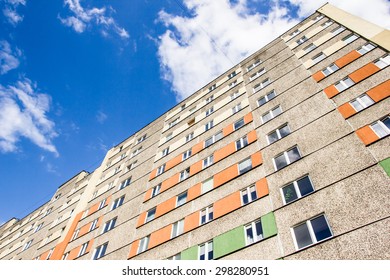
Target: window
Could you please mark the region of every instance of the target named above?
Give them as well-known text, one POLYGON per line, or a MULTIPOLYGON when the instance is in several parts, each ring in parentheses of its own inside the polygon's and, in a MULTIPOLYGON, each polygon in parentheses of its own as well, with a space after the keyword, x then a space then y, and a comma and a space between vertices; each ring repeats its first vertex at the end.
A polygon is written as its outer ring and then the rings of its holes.
POLYGON ((117 174, 120 170, 120 166, 117 166, 114 171, 114 174, 117 174))
POLYGON ((228 85, 229 89, 230 89, 237 85, 237 80, 234 81, 228 84, 230 85, 228 85))
POLYGON ((252 162, 250 157, 246 159, 245 160, 240 162, 238 165, 239 174, 242 174, 252 169, 252 162))
POLYGON ((374 104, 374 101, 365 93, 363 94, 350 102, 351 106, 358 112, 374 104))
POLYGON ((241 197, 242 205, 245 205, 257 199, 257 195, 255 186, 253 185, 241 190, 241 197))
POLYGON ((360 37, 355 34, 351 34, 347 36, 342 39, 346 44, 348 44, 352 42, 358 38, 358 37, 360 37))
POLYGON ((24 245, 24 246, 22 250, 23 251, 27 250, 32 244, 33 240, 34 239, 30 240, 24 245))
POLYGON ((292 37, 300 33, 301 32, 297 29, 288 35, 291 37, 292 37))
POLYGON ((255 86, 253 89, 254 93, 262 89, 268 85, 270 84, 270 80, 271 79, 267 78, 260 83, 256 85, 255 86))
POLYGON ((358 49, 356 50, 362 55, 363 55, 371 50, 375 48, 376 47, 372 44, 370 43, 368 43, 364 45, 358 49))
POLYGON ((54 200, 54 201, 59 199, 60 198, 62 194, 61 193, 57 195, 56 195, 53 200, 54 200))
POLYGON ((248 141, 247 136, 243 136, 245 137, 241 137, 240 139, 236 140, 236 150, 239 150, 248 145, 248 141))
POLYGON ((184 180, 188 178, 190 174, 190 169, 189 167, 184 170, 180 172, 179 182, 184 180))
POLYGON ((313 20, 315 22, 316 22, 323 18, 325 16, 321 15, 316 16, 313 20))
POLYGON ((275 170, 279 170, 284 167, 296 161, 301 158, 301 156, 299 152, 298 147, 294 147, 289 150, 286 151, 281 154, 278 155, 274 158, 273 158, 275 170))
POLYGON ((172 133, 170 133, 166 136, 165 141, 165 142, 169 141, 172 137, 172 133))
POLYGON ((245 226, 246 241, 246 245, 250 245, 250 244, 254 243, 263 239, 263 231, 262 227, 261 220, 257 220, 245 226))
POLYGON ((146 250, 147 250, 149 242, 150 236, 151 235, 149 235, 145 237, 140 240, 139 245, 137 252, 137 254, 144 252, 146 250))
POLYGON ((379 120, 375 122, 371 125, 371 127, 376 134, 381 138, 382 138, 390 134, 390 116, 387 116, 381 120, 379 120))
POLYGON ((275 130, 269 133, 267 136, 268 143, 270 144, 286 136, 291 132, 289 127, 288 124, 285 124, 275 130))
POLYGON ((137 161, 135 161, 129 165, 129 170, 131 170, 135 168, 137 164, 137 161))
POLYGON ((193 113, 196 109, 196 106, 192 108, 189 110, 189 113, 193 113))
POLYGON ((168 125, 169 129, 170 128, 177 124, 179 120, 179 118, 174 119, 176 120, 171 121, 168 125))
POLYGON ((206 104, 207 104, 213 101, 214 97, 212 94, 210 97, 206 98, 205 102, 206 100, 206 104))
POLYGON ((139 154, 142 148, 143 147, 140 147, 138 148, 132 152, 131 157, 133 157, 138 154, 139 154))
POLYGON ((322 28, 323 26, 324 28, 329 26, 333 24, 333 21, 331 20, 326 21, 325 23, 321 24, 322 28))
POLYGON ((119 207, 123 204, 125 196, 122 196, 122 197, 115 199, 113 204, 112 205, 111 210, 113 210, 119 207))
POLYGON ((126 180, 122 181, 120 185, 119 186, 118 190, 120 190, 128 186, 129 184, 130 186, 131 181, 131 177, 127 178, 126 180))
POLYGON ((95 191, 93 194, 91 199, 97 198, 96 197, 98 193, 98 191, 95 191))
POLYGON ((309 176, 306 176, 289 184, 281 188, 284 204, 287 204, 296 200, 314 191, 314 189, 310 179, 309 176))
POLYGON ((44 216, 45 216, 49 215, 52 211, 52 207, 50 208, 46 210, 48 211, 46 211, 44 216))
POLYGON ((178 207, 186 203, 187 199, 187 190, 186 192, 179 194, 177 197, 176 207, 178 207))
POLYGON ((335 86, 339 92, 340 92, 348 88, 353 85, 354 85, 354 82, 348 77, 347 77, 342 80, 336 83, 335 86))
POLYGON ((117 217, 114 218, 110 220, 105 223, 102 231, 102 234, 109 231, 115 227, 115 222, 116 224, 117 217))
POLYGON ((62 260, 67 260, 68 256, 69 256, 70 252, 65 253, 62 257, 62 260))
POLYGON ((193 126, 191 125, 195 124, 195 118, 192 119, 187 122, 188 127, 189 126, 193 126))
POLYGON ((345 30, 345 27, 344 27, 340 25, 340 26, 337 27, 331 31, 334 36, 340 33, 345 30))
POLYGON ((210 156, 204 159, 203 162, 203 168, 205 168, 213 164, 213 155, 210 155, 210 156))
POLYGON ((101 209, 105 206, 106 200, 107 199, 103 199, 100 203, 98 209, 99 210, 101 209))
POLYGON ((242 125, 243 127, 245 123, 243 118, 235 122, 233 126, 234 130, 236 130, 242 127, 242 125))
POLYGON ((99 219, 95 219, 91 224, 89 230, 90 231, 94 230, 97 226, 98 220, 99 219))
POLYGON ((240 103, 236 105, 232 108, 232 114, 234 114, 240 111, 241 109, 241 103, 240 103))
POLYGON ((165 148, 162 152, 162 157, 163 157, 169 154, 169 147, 165 148))
POLYGON ((172 229, 171 238, 173 238, 177 236, 178 236, 183 233, 184 229, 184 219, 183 219, 179 221, 178 221, 173 224, 172 229))
POLYGON ((38 231, 42 228, 44 223, 40 223, 42 224, 38 224, 34 231, 34 233, 38 231))
POLYGON ((143 142, 146 138, 147 135, 146 134, 142 136, 143 137, 138 138, 136 143, 138 144, 139 143, 143 142))
POLYGON ((219 140, 223 137, 223 135, 222 131, 221 131, 216 134, 205 140, 205 147, 207 147, 211 145, 219 140))
POLYGON ((184 105, 181 105, 180 110, 182 111, 186 108, 186 104, 182 104, 184 105))
POLYGON ((108 242, 96 248, 94 252, 93 257, 93 258, 91 259, 96 260, 104 256, 108 245, 108 242))
POLYGON ((389 65, 390 63, 390 55, 388 54, 384 56, 375 61, 374 60, 375 65, 382 69, 389 65))
POLYGON ((247 67, 247 72, 251 71, 253 69, 259 65, 262 61, 259 59, 258 58, 255 62, 247 67))
POLYGON ((150 221, 154 219, 155 218, 156 208, 155 206, 154 208, 150 209, 147 213, 145 221, 145 223, 150 221))
POLYGON ((212 190, 213 188, 213 177, 210 178, 202 182, 201 191, 203 195, 205 193, 212 190))
POLYGON ((276 95, 276 94, 275 90, 272 90, 262 97, 258 99, 258 105, 259 107, 263 105, 274 98, 276 95))
POLYGON ((212 260, 213 258, 213 241, 210 241, 203 244, 199 245, 199 255, 198 259, 201 260, 212 260))
POLYGON ((231 100, 233 100, 237 98, 240 94, 238 91, 230 95, 231 100))
POLYGON ((213 113, 214 111, 213 107, 210 107, 210 108, 206 110, 206 117, 213 113))
POLYGON ((205 131, 206 131, 212 128, 213 126, 213 120, 209 121, 209 122, 205 124, 205 131))
POLYGON ((304 36, 300 38, 296 41, 297 45, 301 45, 303 43, 308 40, 306 36, 304 36))
POLYGON ((327 76, 334 72, 338 70, 339 68, 336 64, 332 63, 332 64, 322 70, 322 73, 326 76, 327 76))
POLYGON ((192 153, 192 149, 190 149, 186 151, 182 154, 182 160, 185 160, 190 157, 192 153))
POLYGON ((278 106, 269 111, 265 114, 262 117, 262 122, 265 123, 274 118, 282 113, 282 110, 280 106, 278 106))
POLYGON ((161 187, 161 183, 153 187, 151 195, 151 197, 154 197, 160 193, 161 187))
POLYGON ((305 51, 307 53, 311 51, 317 47, 316 45, 312 43, 313 44, 310 44, 303 49, 303 51, 305 51))
POLYGON ((89 242, 89 241, 83 244, 82 245, 78 254, 78 257, 86 253, 86 250, 88 246, 89 242))
POLYGON ((234 77, 235 75, 236 77, 236 71, 234 71, 228 75, 228 79, 230 79, 234 77))
POLYGON ((249 81, 253 81, 254 80, 265 73, 266 72, 265 68, 261 68, 260 70, 250 76, 249 81))
POLYGON ((325 57, 326 59, 326 55, 322 52, 316 55, 312 58, 313 63, 317 63, 324 59, 325 57))
POLYGON ((181 260, 181 253, 179 253, 175 255, 168 258, 166 259, 169 260, 181 260))
POLYGON ((213 220, 213 207, 212 205, 205 208, 200 211, 200 224, 202 225, 209 222, 213 220))
POLYGON ((294 227, 293 227, 292 231, 295 243, 297 249, 301 249, 315 243, 319 242, 328 238, 332 236, 332 232, 326 219, 325 215, 321 215, 294 227))
POLYGON ((212 90, 216 89, 216 84, 213 84, 213 85, 209 87, 209 91, 214 91, 212 90))
POLYGON ((161 165, 161 166, 157 168, 156 176, 162 174, 165 170, 165 164, 161 165))
POLYGON ((194 132, 192 132, 186 136, 186 142, 188 142, 193 139, 194 135, 194 132))

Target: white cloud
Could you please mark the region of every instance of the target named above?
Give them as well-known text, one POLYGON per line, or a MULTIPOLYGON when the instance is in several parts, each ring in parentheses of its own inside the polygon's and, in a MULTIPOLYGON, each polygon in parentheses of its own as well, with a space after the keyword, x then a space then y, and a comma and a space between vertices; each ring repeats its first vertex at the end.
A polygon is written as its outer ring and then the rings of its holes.
POLYGON ((0 74, 2 75, 13 69, 17 68, 19 65, 19 61, 18 57, 22 56, 21 55, 21 51, 18 49, 12 50, 10 44, 6 41, 0 41, 0 74))
MULTIPOLYGON (((262 13, 253 11, 253 6, 248 5, 249 0, 241 0, 233 2, 226 0, 183 0, 184 4, 192 16, 178 16, 160 11, 159 20, 163 22, 168 30, 158 38, 158 54, 163 78, 170 83, 178 101, 182 100, 243 59, 280 35, 306 17, 313 13, 327 1, 321 2, 309 0, 274 0, 262 3, 268 3, 270 9, 262 13), (293 5, 298 9, 298 18, 291 18, 291 10, 293 5)), ((390 9, 390 2, 385 0, 370 0, 369 4, 364 0, 329 0, 335 6, 380 25, 389 27, 390 9)))
POLYGON ((104 113, 102 111, 98 111, 96 115, 96 120, 101 124, 103 124, 107 118, 108 116, 104 113))
POLYGON ((54 122, 50 120, 46 115, 50 108, 51 98, 46 94, 36 92, 36 87, 29 79, 24 79, 17 82, 15 86, 9 86, 5 87, 0 84, 0 151, 5 153, 18 151, 17 142, 22 138, 27 138, 42 149, 53 153, 58 157, 58 153, 51 140, 58 136, 54 128, 54 122))
POLYGON ((95 25, 99 27, 101 32, 103 36, 107 36, 109 31, 111 30, 119 36, 124 39, 130 38, 128 32, 123 28, 119 26, 113 18, 106 14, 111 14, 115 12, 111 7, 107 8, 108 7, 98 8, 94 7, 89 9, 86 9, 82 7, 79 0, 64 0, 64 5, 68 6, 69 9, 73 15, 68 17, 64 18, 59 17, 61 23, 68 27, 72 27, 76 32, 81 33, 85 31, 89 27, 95 25))
POLYGON ((20 4, 21 5, 25 6, 26 5, 26 1, 24 0, 3 0, 4 4, 3 14, 10 23, 15 26, 20 22, 23 20, 23 16, 20 15, 17 11, 18 8, 20 4))

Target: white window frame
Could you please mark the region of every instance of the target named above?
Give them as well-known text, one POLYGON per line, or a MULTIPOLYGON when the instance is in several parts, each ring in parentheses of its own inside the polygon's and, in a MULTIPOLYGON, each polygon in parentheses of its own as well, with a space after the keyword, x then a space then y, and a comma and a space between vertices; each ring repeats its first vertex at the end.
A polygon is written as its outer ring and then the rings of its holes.
POLYGON ((281 114, 283 113, 283 111, 280 105, 277 106, 270 110, 266 113, 261 116, 261 119, 263 124, 266 123, 275 118, 281 114), (268 115, 271 117, 267 120, 264 120, 265 116, 266 116, 268 115), (274 113, 277 112, 277 109, 280 109, 280 112, 278 113, 274 113))
POLYGON ((249 145, 248 139, 247 135, 244 136, 235 141, 235 143, 236 151, 237 151, 247 146, 248 145, 249 145))
POLYGON ((272 159, 275 170, 276 171, 280 170, 294 162, 295 162, 302 158, 301 152, 300 151, 298 147, 299 146, 295 146, 285 151, 284 152, 277 155, 272 159), (283 156, 286 162, 286 165, 278 169, 276 164, 276 160, 274 159, 281 157, 279 156, 283 156), (298 152, 299 158, 293 161, 292 162, 288 155, 288 152, 294 150, 296 148, 298 152))
POLYGON ((206 207, 201 210, 200 210, 199 214, 200 218, 199 224, 202 225, 207 223, 213 220, 214 216, 214 212, 213 205, 209 205, 211 206, 206 207), (204 222, 202 221, 204 220, 204 222), (203 218, 204 216, 204 219, 203 218))
POLYGON ((137 144, 143 142, 146 138, 147 135, 145 133, 144 135, 137 139, 136 145, 137 144))
POLYGON ((138 254, 139 254, 147 250, 148 248, 150 237, 150 235, 143 237, 140 241, 138 246, 137 253, 138 254))
POLYGON ((166 259, 169 260, 181 260, 181 253, 179 253, 177 254, 172 256, 166 259))
POLYGON ((190 150, 185 151, 182 155, 182 161, 183 161, 189 158, 190 156, 191 158, 192 152, 192 148, 188 149, 190 150))
POLYGON ((151 197, 151 198, 156 196, 160 193, 161 187, 162 184, 160 183, 158 184, 152 188, 151 197))
POLYGON ((184 219, 182 219, 172 224, 172 227, 171 238, 174 238, 182 234, 183 234, 184 230, 184 219))
POLYGON ((263 226, 260 219, 257 220, 252 222, 246 225, 245 225, 244 229, 245 233, 245 242, 247 246, 255 243, 259 241, 264 239, 264 235, 263 226), (253 239, 253 241, 249 243, 247 231, 250 229, 252 231, 253 239), (262 230, 261 234, 258 234, 256 224, 258 224, 259 222, 262 230), (259 235, 261 236, 258 236, 259 235))
POLYGON ((267 78, 265 79, 261 82, 258 84, 254 86, 253 91, 255 93, 261 90, 267 86, 271 83, 270 78, 267 78))
POLYGON ((198 248, 198 260, 201 260, 202 246, 204 249, 204 260, 212 260, 214 257, 214 251, 213 244, 213 240, 211 240, 209 241, 199 245, 198 248), (209 252, 212 252, 212 258, 209 259, 209 252))
POLYGON ((358 49, 357 50, 358 53, 362 55, 363 55, 369 52, 375 48, 377 47, 373 44, 368 42, 362 46, 358 49))
POLYGON ((165 168, 165 163, 163 164, 157 168, 156 172, 156 176, 161 175, 163 172, 164 174, 165 168))
POLYGON ((145 224, 146 223, 153 220, 155 218, 156 212, 156 207, 152 207, 154 208, 149 209, 146 214, 145 220, 145 224))
POLYGON ((382 69, 388 66, 389 64, 390 66, 390 55, 388 52, 387 54, 381 57, 374 61, 374 64, 381 69, 382 69))
POLYGON ((383 138, 389 135, 390 133, 390 128, 388 127, 384 124, 384 120, 389 119, 390 117, 390 115, 387 116, 375 122, 370 125, 371 128, 374 132, 379 138, 383 138), (379 131, 378 129, 379 127, 379 131))
POLYGON ((119 207, 123 204, 125 196, 124 195, 114 200, 114 202, 111 207, 110 211, 111 211, 119 207))
POLYGON ((212 119, 210 122, 209 120, 209 122, 205 124, 205 131, 207 131, 211 129, 214 125, 214 123, 212 119))
POLYGON ((80 231, 80 229, 77 229, 77 230, 73 232, 71 240, 75 240, 78 236, 80 231))
POLYGON ((99 205, 98 210, 102 209, 104 207, 107 200, 106 198, 102 200, 99 205))
POLYGON ((300 33, 299 29, 294 30, 292 33, 289 34, 290 38, 290 39, 300 33))
POLYGON ((333 35, 334 36, 338 35, 339 34, 345 30, 346 28, 344 26, 340 25, 338 27, 334 28, 331 32, 333 35))
POLYGON ((228 79, 230 79, 236 76, 236 74, 237 74, 235 70, 229 74, 228 75, 228 79))
POLYGON ((322 52, 319 53, 313 57, 312 58, 313 63, 315 64, 321 61, 326 58, 326 55, 322 52))
POLYGON ((262 63, 263 62, 259 59, 256 60, 256 61, 247 67, 247 72, 249 72, 256 67, 262 63))
POLYGON ((287 122, 276 129, 267 134, 267 140, 268 144, 271 144, 278 141, 279 140, 287 136, 291 133, 291 130, 287 122), (288 129, 288 133, 284 136, 282 136, 280 132, 281 130, 281 129, 285 128, 286 126, 288 129), (270 139, 270 135, 276 133, 277 139, 277 140, 271 142, 270 139))
POLYGON ((90 226, 89 231, 89 232, 95 229, 96 229, 98 221, 98 218, 97 218, 94 220, 93 221, 90 226))
POLYGON ((235 114, 239 112, 242 108, 241 107, 241 103, 239 103, 235 105, 232 109, 232 114, 235 114))
POLYGON ((354 41, 360 37, 357 34, 353 33, 352 33, 348 35, 341 40, 344 41, 345 44, 348 44, 354 41))
POLYGON ((164 157, 168 155, 169 153, 169 146, 163 150, 162 153, 162 157, 164 157))
POLYGON ((301 198, 306 196, 314 192, 315 191, 313 183, 309 175, 305 175, 287 184, 286 184, 280 188, 280 190, 283 202, 283 205, 286 205, 294 202, 300 199, 301 198), (302 179, 306 178, 307 177, 311 185, 312 189, 312 191, 304 195, 301 194, 301 191, 298 185, 298 181, 302 180, 302 179), (287 187, 291 186, 289 185, 293 185, 297 198, 287 203, 286 200, 283 190, 284 189, 287 187))
POLYGON ((375 103, 374 100, 372 100, 370 96, 365 93, 361 95, 354 99, 349 102, 356 112, 359 112, 369 107, 375 103), (354 105, 358 102, 358 106, 354 105))
POLYGON ((216 84, 211 85, 208 89, 209 91, 210 92, 216 89, 217 85, 216 87, 216 84))
POLYGON ((207 104, 213 101, 214 99, 214 95, 209 96, 208 99, 207 97, 205 101, 206 103, 207 104))
POLYGON ((180 118, 177 118, 173 120, 174 121, 169 122, 168 127, 169 128, 173 127, 175 125, 179 122, 180 118))
POLYGON ((130 170, 134 169, 137 165, 137 160, 133 162, 132 162, 129 167, 129 171, 130 170))
POLYGON ((79 257, 85 254, 89 243, 89 241, 88 241, 84 243, 83 243, 77 256, 78 257, 79 257))
POLYGON ((105 243, 99 246, 95 249, 93 254, 92 256, 92 260, 96 260, 99 259, 104 256, 107 249, 108 243, 108 242, 105 243))
POLYGON ((264 67, 262 68, 258 71, 250 76, 249 81, 252 81, 256 79, 265 73, 266 73, 266 71, 264 67))
POLYGON ((233 88, 234 87, 238 84, 237 80, 234 81, 228 84, 229 89, 233 88))
POLYGON ((32 238, 31 240, 30 240, 27 242, 25 244, 22 250, 23 251, 24 251, 31 247, 33 240, 32 238))
POLYGON ((206 117, 210 115, 214 112, 214 109, 212 105, 209 109, 207 109, 205 113, 206 117))
POLYGON ((165 139, 165 142, 170 141, 168 140, 172 139, 172 134, 173 136, 172 132, 168 134, 167 135, 165 139))
POLYGON ((202 164, 203 169, 208 167, 212 165, 214 163, 214 159, 213 155, 208 156, 207 158, 203 159, 203 166, 202 164))
POLYGON ((216 142, 223 138, 223 134, 222 131, 220 131, 217 133, 205 140, 205 145, 204 143, 205 147, 205 148, 210 146, 216 142), (211 142, 210 144, 206 144, 208 141, 212 141, 211 142), (216 136, 221 135, 220 138, 219 138, 216 136))
POLYGON ((249 171, 253 168, 252 161, 251 157, 249 157, 241 161, 237 164, 238 172, 240 175, 249 171), (248 162, 246 161, 250 161, 250 166, 251 166, 250 168, 246 170, 245 168, 241 169, 240 166, 242 164, 245 162, 248 162))
POLYGON ((186 191, 184 192, 183 192, 178 195, 177 194, 176 201, 176 207, 178 207, 185 204, 187 201, 188 196, 188 192, 186 191), (180 199, 180 197, 184 197, 184 199, 180 199))
POLYGON ((242 118, 238 120, 233 124, 233 128, 235 132, 237 130, 239 129, 245 125, 245 121, 244 118, 242 118))
POLYGON ((231 101, 235 99, 241 95, 239 91, 235 92, 232 94, 230 96, 231 101))
POLYGON ((113 229, 114 228, 116 223, 117 217, 114 218, 110 220, 105 223, 103 228, 101 234, 103 234, 113 229))
POLYGON ((351 87, 355 84, 352 79, 351 80, 348 76, 339 81, 334 84, 336 85, 334 85, 338 91, 339 92, 341 92, 349 88, 350 87, 351 87), (349 81, 353 83, 350 85, 349 85, 344 81, 349 81), (338 87, 338 85, 340 85, 343 87, 338 87))
POLYGON ((338 69, 339 71, 339 67, 334 63, 331 64, 322 70, 320 71, 326 76, 328 76, 333 73, 337 71, 338 69))
POLYGON ((329 20, 322 24, 320 25, 325 28, 333 24, 333 21, 329 19, 329 20))
POLYGON ((297 46, 301 45, 302 44, 308 40, 309 39, 305 36, 303 36, 297 40, 296 41, 297 46))
POLYGON ((118 190, 120 190, 126 187, 131 184, 131 181, 132 177, 128 177, 128 178, 121 182, 121 183, 118 188, 118 190))
POLYGON ((214 182, 213 177, 211 177, 207 179, 202 182, 201 187, 201 193, 203 194, 212 190, 213 188, 213 184, 214 182))
POLYGON ((190 167, 189 167, 184 170, 180 172, 179 181, 180 182, 186 179, 190 176, 190 167))
POLYGON ((303 51, 306 53, 310 53, 309 52, 317 48, 317 46, 313 43, 310 44, 304 48, 303 47, 303 51))
POLYGON ((258 199, 257 190, 255 185, 251 185, 245 188, 240 190, 241 205, 243 206, 252 202, 258 199), (248 201, 246 202, 244 202, 244 196, 247 195, 248 201), (255 198, 252 197, 253 192, 255 194, 255 198))
POLYGON ((267 93, 263 96, 258 99, 257 101, 258 107, 259 107, 265 104, 271 100, 276 97, 276 92, 277 91, 273 90, 267 93), (263 99, 266 101, 262 104, 260 104, 260 100, 261 100, 263 99))
POLYGON ((189 133, 186 137, 185 141, 187 142, 191 141, 194 137, 194 132, 190 132, 192 133, 189 133))

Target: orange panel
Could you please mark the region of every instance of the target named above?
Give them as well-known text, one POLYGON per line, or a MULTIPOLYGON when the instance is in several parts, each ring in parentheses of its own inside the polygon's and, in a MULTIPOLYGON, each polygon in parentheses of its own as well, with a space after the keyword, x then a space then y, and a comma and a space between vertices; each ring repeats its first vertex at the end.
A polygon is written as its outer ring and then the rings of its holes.
POLYGON ((227 157, 235 152, 236 150, 235 142, 231 143, 230 143, 222 148, 216 151, 215 150, 214 157, 214 162, 217 162, 227 157))
POLYGON ((228 135, 234 131, 233 124, 228 125, 227 127, 223 128, 223 135, 224 137, 228 135))
POLYGON ((74 218, 68 231, 65 236, 63 241, 58 244, 55 248, 50 258, 50 260, 60 260, 65 252, 65 250, 76 228, 79 221, 82 216, 83 212, 79 212, 74 218))
POLYGON ((252 168, 253 168, 262 164, 262 156, 260 151, 257 152, 251 156, 252 162, 252 168))
POLYGON ((356 132, 359 137, 366 146, 378 140, 379 138, 370 127, 371 126, 366 126, 357 130, 356 132))
POLYGON ((247 135, 248 141, 249 144, 255 142, 257 139, 257 135, 255 130, 252 130, 254 131, 250 131, 247 135))
POLYGON ((87 233, 88 233, 90 227, 92 223, 92 222, 89 223, 80 228, 80 230, 78 236, 79 237, 87 233))
POLYGON ((380 101, 390 96, 390 80, 387 80, 387 81, 375 87, 368 91, 367 92, 368 95, 376 102, 380 101))
POLYGON ((100 204, 100 202, 99 202, 95 204, 90 208, 87 216, 88 216, 96 212, 97 211, 100 204))
POLYGON ((144 202, 150 199, 152 194, 152 189, 150 189, 146 191, 144 198, 144 202))
POLYGON ((50 252, 50 250, 47 251, 40 256, 39 260, 46 260, 50 252))
POLYGON ((194 213, 193 213, 186 217, 185 216, 184 225, 184 232, 187 232, 199 226, 200 220, 200 212, 198 211, 194 213))
POLYGON ((326 76, 321 72, 323 71, 320 71, 316 72, 316 73, 312 75, 313 79, 318 82, 324 78, 326 76))
POLYGON ((252 113, 248 113, 248 114, 244 116, 244 123, 247 124, 253 121, 253 118, 252 113))
POLYGON ((155 170, 151 170, 153 171, 151 172, 149 177, 149 181, 155 178, 156 176, 157 169, 153 169, 155 170))
POLYGON ((202 161, 203 160, 199 161, 190 166, 190 174, 191 176, 201 171, 202 169, 202 161))
POLYGON ((340 68, 346 65, 355 60, 361 56, 361 54, 355 50, 354 50, 349 53, 335 61, 335 64, 340 68))
POLYGON ((156 210, 155 217, 157 217, 161 216, 170 211, 174 209, 176 205, 176 197, 172 197, 171 199, 165 201, 158 205, 157 204, 156 210))
POLYGON ((180 155, 170 160, 166 163, 165 171, 168 170, 177 165, 181 162, 182 162, 182 156, 180 153, 180 155))
POLYGON ((258 198, 264 197, 265 196, 269 194, 269 192, 267 180, 268 179, 264 178, 256 182, 256 190, 258 198))
POLYGON ((100 217, 99 217, 96 227, 96 228, 100 227, 103 221, 103 216, 102 216, 100 217))
POLYGON ((154 232, 150 235, 150 239, 148 249, 159 245, 167 241, 171 238, 172 226, 172 224, 171 224, 167 226, 154 232))
POLYGON ((144 213, 141 213, 138 219, 137 226, 136 226, 137 228, 144 224, 145 222, 146 216, 146 212, 142 212, 144 213))
POLYGON ((370 63, 366 65, 350 74, 349 77, 356 83, 366 78, 379 71, 381 69, 378 67, 373 63, 370 63))
POLYGON ((238 191, 222 199, 215 202, 214 205, 214 219, 215 219, 235 210, 241 207, 241 204, 240 191, 238 191))
POLYGON ((204 142, 203 141, 199 143, 194 146, 193 145, 192 151, 192 155, 196 154, 197 153, 202 150, 204 146, 204 142))
POLYGON ((233 164, 235 165, 231 166, 224 170, 216 174, 215 173, 213 184, 214 182, 214 188, 218 187, 234 178, 239 175, 238 172, 238 168, 237 164, 233 164))
POLYGON ((74 260, 76 257, 77 259, 77 257, 82 245, 79 246, 75 248, 70 251, 68 256, 67 259, 68 260, 74 260))
POLYGON ((324 89, 324 93, 326 94, 328 98, 331 98, 337 95, 340 92, 337 89, 334 85, 332 85, 328 86, 328 87, 324 89))
POLYGON ((346 103, 338 107, 339 112, 340 112, 345 119, 346 119, 357 113, 355 109, 349 104, 351 103, 346 103))
POLYGON ((133 257, 137 254, 137 250, 139 245, 139 240, 135 240, 131 245, 130 250, 128 257, 128 259, 133 257))
POLYGON ((162 192, 170 188, 175 185, 179 182, 179 178, 180 174, 178 173, 176 174, 164 181, 162 183, 160 192, 162 192))
POLYGON ((86 247, 86 252, 85 253, 91 252, 90 251, 93 246, 94 240, 95 239, 91 239, 88 244, 87 249, 86 247))
POLYGON ((196 198, 201 195, 201 185, 203 184, 199 183, 194 186, 188 189, 187 200, 188 201, 190 201, 196 198))

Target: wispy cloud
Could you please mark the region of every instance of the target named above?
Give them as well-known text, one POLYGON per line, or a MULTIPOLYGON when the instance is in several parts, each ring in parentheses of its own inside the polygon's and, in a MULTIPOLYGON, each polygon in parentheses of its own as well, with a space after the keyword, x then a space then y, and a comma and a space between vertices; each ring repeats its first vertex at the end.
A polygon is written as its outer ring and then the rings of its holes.
POLYGON ((21 51, 17 48, 13 50, 12 49, 10 45, 7 41, 0 41, 0 74, 2 75, 8 72, 13 69, 17 68, 20 64, 19 59, 21 55, 21 51))
POLYGON ((59 20, 66 26, 73 28, 77 33, 82 33, 88 28, 92 28, 92 26, 97 26, 100 30, 101 34, 106 37, 111 31, 115 33, 120 37, 124 39, 129 38, 129 34, 124 28, 119 26, 111 15, 116 11, 111 7, 107 7, 105 6, 101 8, 94 7, 90 8, 86 8, 82 7, 79 0, 64 0, 64 5, 68 7, 72 15, 67 17, 63 18, 59 16, 59 20))
POLYGON ((27 1, 23 0, 2 0, 4 3, 3 13, 8 22, 15 26, 20 22, 23 20, 23 16, 19 14, 18 9, 19 5, 25 6, 27 1))
POLYGON ((96 120, 101 124, 103 124, 106 120, 108 117, 104 112, 100 111, 98 111, 96 115, 96 120))
POLYGON ((4 153, 18 151, 17 143, 22 138, 28 139, 41 148, 52 153, 56 156, 58 156, 57 150, 52 141, 58 135, 55 130, 55 123, 48 118, 47 114, 50 108, 51 99, 49 95, 37 92, 36 85, 26 78, 19 81, 13 86, 6 86, 0 85, 0 151, 4 153))
MULTIPOLYGON (((170 83, 178 101, 182 100, 231 67, 278 36, 323 5, 326 1, 320 2, 309 0, 283 0, 261 1, 265 5, 269 5, 265 12, 254 12, 249 0, 230 1, 226 0, 184 0, 183 2, 188 15, 178 16, 160 10, 159 19, 166 27, 167 31, 158 38, 158 53, 161 69, 162 77, 170 83), (292 9, 298 9, 298 18, 292 18, 292 9)), ((390 2, 385 0, 371 0, 368 6, 366 0, 346 0, 340 1, 330 0, 331 3, 351 13, 383 26, 389 26, 390 10, 390 2)))

